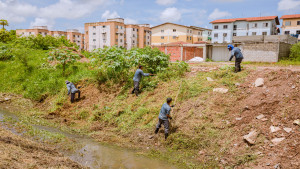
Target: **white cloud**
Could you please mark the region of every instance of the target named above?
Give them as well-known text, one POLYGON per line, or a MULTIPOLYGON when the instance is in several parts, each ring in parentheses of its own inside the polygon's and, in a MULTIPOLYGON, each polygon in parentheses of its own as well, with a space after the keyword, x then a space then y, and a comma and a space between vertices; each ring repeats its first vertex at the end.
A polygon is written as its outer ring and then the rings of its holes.
POLYGON ((177 0, 156 0, 156 3, 160 5, 171 5, 175 3, 176 3, 177 0))
POLYGON ((221 11, 217 8, 209 15, 208 19, 212 20, 222 18, 228 17, 233 15, 232 14, 226 11, 221 11))
POLYGON ((4 1, 0 0, 0 18, 6 19, 9 22, 17 23, 24 22, 26 21, 26 17, 31 16, 33 16, 37 11, 37 7, 29 4, 23 3, 21 3, 17 0, 8 0, 4 1))
POLYGON ((46 26, 49 28, 47 29, 52 29, 55 23, 55 21, 53 20, 42 18, 35 18, 35 19, 34 21, 30 23, 30 26, 31 28, 35 26, 46 26))
POLYGON ((100 18, 104 19, 119 18, 120 17, 118 13, 115 11, 111 12, 108 10, 106 10, 102 15, 102 17, 100 18))
POLYGON ((125 18, 124 20, 125 24, 138 24, 138 21, 134 19, 129 18, 125 18))
POLYGON ((295 10, 300 8, 300 1, 298 0, 281 0, 278 4, 278 10, 280 11, 295 10))
POLYGON ((212 1, 219 2, 227 2, 225 3, 232 2, 241 2, 245 0, 214 0, 212 1))
POLYGON ((182 15, 180 11, 177 8, 173 7, 171 8, 167 8, 162 12, 160 17, 161 21, 166 22, 176 22, 180 20, 181 19, 181 15, 182 15))

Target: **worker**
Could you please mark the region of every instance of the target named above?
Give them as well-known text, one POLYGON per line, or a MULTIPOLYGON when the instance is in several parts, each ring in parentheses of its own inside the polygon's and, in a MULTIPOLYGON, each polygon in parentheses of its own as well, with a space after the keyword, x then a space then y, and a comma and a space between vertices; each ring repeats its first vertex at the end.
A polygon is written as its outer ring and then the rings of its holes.
POLYGON ((73 83, 68 81, 67 79, 66 82, 65 81, 68 91, 68 95, 72 94, 71 95, 71 103, 73 103, 75 99, 75 94, 78 93, 78 98, 80 98, 80 90, 77 89, 73 83))
POLYGON ((160 129, 162 124, 164 125, 165 136, 165 140, 166 140, 169 134, 169 119, 173 119, 172 118, 170 115, 171 107, 174 107, 174 105, 171 106, 172 100, 172 98, 167 98, 167 102, 163 104, 159 114, 159 120, 157 125, 156 126, 155 134, 157 134, 159 130, 160 129))
POLYGON ((228 50, 231 51, 231 56, 229 60, 230 62, 234 56, 235 58, 235 73, 239 72, 241 71, 241 67, 240 65, 244 57, 243 58, 243 54, 242 54, 240 49, 230 44, 229 46, 228 44, 228 50))
POLYGON ((152 76, 155 74, 145 73, 144 73, 142 69, 143 69, 143 66, 141 65, 139 65, 139 67, 136 71, 133 79, 134 83, 134 89, 132 90, 132 94, 134 94, 135 93, 137 97, 139 94, 139 86, 142 76, 152 76))

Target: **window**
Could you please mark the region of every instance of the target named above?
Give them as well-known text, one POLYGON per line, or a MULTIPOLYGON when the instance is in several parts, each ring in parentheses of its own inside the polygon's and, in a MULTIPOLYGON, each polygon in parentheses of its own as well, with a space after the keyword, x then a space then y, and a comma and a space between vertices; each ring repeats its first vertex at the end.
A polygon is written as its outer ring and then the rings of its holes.
POLYGON ((148 36, 147 39, 150 39, 150 36, 148 36))
POLYGON ((237 36, 237 34, 235 33, 233 33, 233 36, 237 36))
POLYGON ((215 28, 213 29, 218 29, 218 25, 217 25, 213 27, 215 28))
POLYGON ((94 43, 96 40, 97 39, 93 39, 94 43))
POLYGON ((198 35, 201 35, 201 32, 198 32, 198 35))
POLYGON ((73 35, 74 38, 77 36, 73 35))
POLYGON ((228 29, 228 25, 223 25, 223 29, 228 29))
POLYGON ((262 32, 262 35, 267 35, 267 32, 262 32))
POLYGON ((102 25, 102 28, 106 28, 105 24, 103 27, 102 25))
POLYGON ((285 35, 289 35, 290 33, 290 31, 285 31, 285 35))
POLYGON ((138 32, 138 29, 137 30, 138 32))
POLYGON ((96 35, 96 33, 93 33, 93 35, 96 35))
POLYGON ((254 23, 253 26, 253 28, 257 28, 257 23, 254 23))
POLYGON ((256 32, 252 32, 252 35, 256 35, 256 32))
POLYGON ((268 23, 263 23, 264 28, 265 27, 268 27, 268 23))
POLYGON ((223 33, 223 37, 227 37, 227 33, 223 33))
POLYGON ((118 39, 116 39, 116 42, 118 42, 118 39))
POLYGON ((93 26, 94 29, 96 29, 96 26, 93 26))
POLYGON ((173 39, 176 39, 176 36, 173 36, 173 39))
POLYGON ((300 25, 300 21, 297 21, 297 25, 300 25))
POLYGON ((296 34, 300 34, 300 30, 298 30, 297 29, 296 34))
POLYGON ((176 29, 173 29, 173 32, 176 32, 176 29))
POLYGON ((237 25, 234 25, 233 28, 233 30, 237 30, 237 25))
POLYGON ((192 37, 190 37, 190 40, 192 40, 192 37))
POLYGON ((285 24, 285 26, 291 26, 291 21, 286 21, 285 24))
POLYGON ((164 36, 161 36, 161 39, 164 39, 164 36))
POLYGON ((120 38, 120 42, 123 42, 122 38, 121 40, 120 38))
POLYGON ((202 39, 198 38, 198 42, 202 41, 200 40, 202 39))
POLYGON ((161 33, 164 33, 164 30, 161 30, 161 33))
POLYGON ((133 34, 133 37, 135 37, 135 34, 133 34))
POLYGON ((124 27, 120 26, 120 30, 121 29, 124 27))
POLYGON ((218 34, 216 32, 214 35, 215 38, 218 38, 218 34))
POLYGON ((118 25, 116 25, 116 29, 118 29, 118 25))
POLYGON ((120 35, 121 36, 123 36, 122 32, 120 35))
POLYGON ((135 31, 135 28, 133 28, 133 31, 135 31))
POLYGON ((189 36, 187 36, 187 40, 189 40, 189 36))
POLYGON ((135 43, 134 39, 133 41, 133 45, 135 43))
POLYGON ((187 33, 189 33, 189 29, 187 29, 187 33))

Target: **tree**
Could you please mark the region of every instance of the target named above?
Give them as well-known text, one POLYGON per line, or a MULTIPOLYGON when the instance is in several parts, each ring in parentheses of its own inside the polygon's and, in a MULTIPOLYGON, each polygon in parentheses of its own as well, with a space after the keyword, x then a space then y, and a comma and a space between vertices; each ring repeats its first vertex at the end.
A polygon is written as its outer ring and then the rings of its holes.
POLYGON ((9 26, 8 21, 3 19, 0 20, 0 25, 2 25, 3 26, 3 30, 5 30, 4 26, 5 27, 5 26, 9 26))
POLYGON ((77 61, 81 57, 78 54, 72 53, 72 51, 65 48, 60 48, 62 49, 54 49, 51 51, 50 51, 48 59, 49 61, 53 61, 57 63, 62 65, 63 69, 63 76, 65 76, 65 70, 68 65, 72 64, 77 61))

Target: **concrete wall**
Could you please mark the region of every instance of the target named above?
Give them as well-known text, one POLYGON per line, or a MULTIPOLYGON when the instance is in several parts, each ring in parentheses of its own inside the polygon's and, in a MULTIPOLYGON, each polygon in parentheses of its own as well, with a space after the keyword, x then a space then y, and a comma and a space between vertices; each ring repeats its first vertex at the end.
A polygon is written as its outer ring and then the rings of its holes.
POLYGON ((233 37, 233 42, 236 43, 242 43, 265 42, 265 43, 272 42, 282 42, 286 43, 293 44, 297 43, 297 38, 293 37, 289 35, 271 35, 267 36, 262 35, 258 36, 239 36, 233 37))

